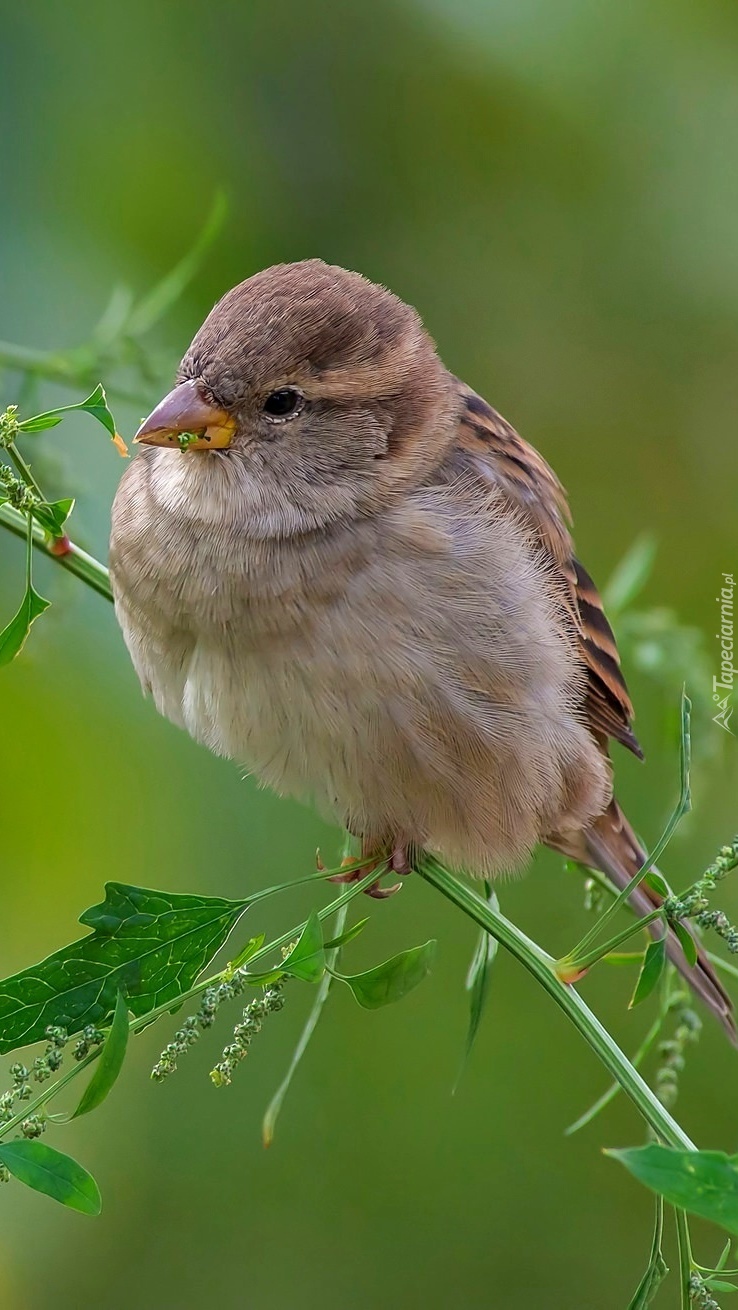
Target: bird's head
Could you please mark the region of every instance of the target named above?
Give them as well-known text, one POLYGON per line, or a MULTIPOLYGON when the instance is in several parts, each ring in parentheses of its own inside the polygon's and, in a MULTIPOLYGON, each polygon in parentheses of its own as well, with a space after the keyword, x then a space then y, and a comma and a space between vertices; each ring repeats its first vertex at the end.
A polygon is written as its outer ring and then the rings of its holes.
POLYGON ((242 488, 245 514, 251 504, 291 522, 300 506, 314 523, 379 508, 400 491, 423 480, 450 447, 457 404, 455 388, 416 312, 388 291, 357 274, 313 260, 266 269, 229 291, 213 308, 181 361, 177 384, 141 425, 136 441, 163 449, 156 460, 187 460, 187 483, 223 476, 231 497, 242 488))

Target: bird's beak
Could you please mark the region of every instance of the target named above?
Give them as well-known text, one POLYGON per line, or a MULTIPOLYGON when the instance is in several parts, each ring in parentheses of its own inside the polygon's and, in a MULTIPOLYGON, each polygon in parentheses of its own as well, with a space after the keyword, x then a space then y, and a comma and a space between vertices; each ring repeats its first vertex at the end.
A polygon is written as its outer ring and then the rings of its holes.
POLYGON ((223 410, 205 401, 196 380, 188 380, 171 390, 142 424, 135 436, 136 443, 189 450, 223 449, 230 445, 237 425, 234 419, 223 410))

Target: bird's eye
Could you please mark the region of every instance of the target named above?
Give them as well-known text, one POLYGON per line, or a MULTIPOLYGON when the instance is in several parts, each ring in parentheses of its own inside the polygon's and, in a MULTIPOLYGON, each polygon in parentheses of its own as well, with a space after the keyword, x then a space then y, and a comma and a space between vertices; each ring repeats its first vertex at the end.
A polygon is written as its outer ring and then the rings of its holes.
POLYGON ((305 398, 302 392, 292 387, 285 387, 274 391, 264 400, 263 409, 270 419, 277 421, 291 419, 301 412, 305 402, 305 398))

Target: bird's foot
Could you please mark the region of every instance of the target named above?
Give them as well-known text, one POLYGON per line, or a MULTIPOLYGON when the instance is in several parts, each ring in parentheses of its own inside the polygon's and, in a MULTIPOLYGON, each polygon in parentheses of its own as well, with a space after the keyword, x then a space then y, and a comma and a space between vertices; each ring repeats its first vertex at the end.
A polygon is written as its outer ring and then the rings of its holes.
POLYGON ((363 849, 361 865, 357 866, 355 860, 348 858, 342 864, 348 866, 345 873, 331 875, 328 880, 333 882, 347 884, 357 881, 376 869, 381 871, 376 881, 366 888, 364 893, 376 899, 387 899, 401 889, 401 882, 396 883, 389 887, 381 887, 381 878, 390 871, 404 877, 412 871, 406 847, 399 843, 389 848, 384 844, 380 849, 375 846, 363 849))

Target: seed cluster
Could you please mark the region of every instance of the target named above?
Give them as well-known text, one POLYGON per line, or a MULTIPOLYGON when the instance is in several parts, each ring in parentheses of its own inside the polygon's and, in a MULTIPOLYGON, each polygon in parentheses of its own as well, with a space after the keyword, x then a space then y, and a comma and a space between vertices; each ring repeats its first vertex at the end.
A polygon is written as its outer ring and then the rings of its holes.
MULTIPOLYGON (((198 1040, 202 1032, 212 1026, 222 1003, 242 994, 247 984, 248 973, 245 968, 235 969, 231 976, 205 989, 202 994, 198 1011, 185 1019, 161 1054, 152 1071, 153 1080, 159 1083, 176 1070, 179 1058, 198 1040)), ((223 1053, 222 1059, 210 1075, 214 1083, 219 1086, 229 1082, 233 1067, 244 1055, 253 1034, 259 1030, 265 1014, 281 1008, 283 1000, 280 994, 282 985, 281 980, 265 987, 263 997, 252 1002, 244 1008, 242 1019, 234 1031, 234 1041, 223 1053)))
POLYGON ((690 1301, 701 1310, 720 1310, 719 1303, 713 1298, 709 1289, 699 1274, 694 1272, 690 1275, 689 1282, 689 1293, 690 1301))
POLYGON ((6 447, 14 442, 20 429, 20 425, 17 417, 18 405, 10 405, 0 416, 0 447, 6 447))
POLYGON ((27 1067, 19 1063, 14 1063, 10 1068, 10 1075, 13 1081, 12 1088, 0 1094, 0 1123, 7 1123, 14 1117, 15 1111, 14 1107, 16 1101, 25 1101, 30 1099, 32 1094, 32 1088, 29 1081, 31 1075, 27 1067))
POLYGON ((234 1027, 234 1041, 223 1049, 221 1059, 211 1072, 210 1077, 215 1086, 219 1087, 230 1084, 235 1067, 245 1058, 254 1035, 260 1031, 264 1020, 268 1014, 279 1011, 283 1007, 284 999, 281 993, 283 984, 281 980, 265 988, 262 997, 251 1002, 244 1008, 241 1021, 234 1027))
POLYGON ((738 867, 738 835, 731 843, 721 848, 714 862, 694 885, 681 897, 671 896, 663 904, 668 919, 693 918, 702 929, 715 931, 725 941, 730 953, 738 953, 738 928, 732 924, 722 911, 709 910, 709 895, 726 876, 738 867))
MULTIPOLYGON (((12 1086, 0 1095, 0 1126, 9 1123, 18 1113, 17 1103, 30 1100, 33 1092, 32 1082, 44 1083, 54 1076, 61 1067, 65 1048, 70 1040, 66 1028, 52 1024, 44 1030, 47 1042, 44 1052, 35 1058, 30 1068, 19 1062, 12 1064, 9 1070, 12 1086)), ((73 1058, 79 1061, 104 1040, 105 1033, 93 1025, 87 1025, 73 1048, 73 1058)), ((46 1127, 46 1118, 31 1114, 20 1123, 20 1130, 23 1136, 29 1138, 39 1137, 46 1127)), ((5 1174, 0 1168, 0 1180, 5 1179, 5 1174)))
POLYGON ((679 1076, 685 1066, 686 1047, 699 1041, 702 1025, 701 1017, 689 1006, 689 998, 686 992, 680 990, 672 1000, 676 1021, 676 1025, 673 1037, 660 1043, 658 1049, 661 1059, 661 1063, 656 1073, 654 1090, 662 1104, 668 1109, 673 1108, 677 1099, 679 1088, 679 1076))
POLYGON ((725 940, 728 950, 732 953, 738 953, 738 928, 730 922, 724 912, 704 910, 695 916, 697 924, 705 930, 712 929, 725 940))
POLYGON ((73 1056, 75 1060, 79 1061, 85 1058, 94 1046, 98 1046, 105 1040, 105 1034, 98 1028, 94 1025, 87 1025, 82 1031, 81 1036, 76 1043, 73 1052, 73 1056))
POLYGON ((245 970, 239 969, 234 972, 231 978, 209 987, 202 994, 199 1008, 196 1014, 186 1018, 179 1029, 175 1032, 173 1040, 165 1047, 152 1071, 153 1081, 161 1082, 178 1068, 178 1060, 199 1038, 202 1032, 214 1023, 218 1009, 223 1002, 232 999, 243 992, 245 985, 245 970))
MULTIPOLYGON (((62 1065, 63 1049, 69 1040, 66 1029, 56 1026, 49 1026, 46 1030, 47 1045, 43 1053, 36 1057, 30 1069, 20 1062, 12 1064, 9 1071, 13 1087, 0 1095, 0 1124, 9 1122, 17 1112, 14 1103, 30 1100, 32 1093, 31 1080, 42 1084, 54 1075, 62 1065)), ((21 1127, 25 1136, 39 1136, 31 1125, 31 1131, 26 1132, 24 1125, 32 1123, 27 1119, 21 1127)))
MULTIPOLYGON (((13 1085, 0 1095, 0 1125, 7 1124, 17 1116, 19 1103, 30 1100, 33 1093, 32 1082, 43 1083, 53 1077, 62 1064, 64 1048, 69 1040, 67 1029, 53 1025, 46 1028, 47 1045, 43 1053, 35 1058, 30 1068, 19 1062, 12 1063, 9 1070, 13 1085)), ((43 1115, 30 1114, 19 1123, 21 1135, 28 1139, 39 1138, 46 1128, 47 1122, 43 1115)), ((87 1054, 92 1044, 96 1044, 103 1040, 104 1034, 92 1026, 84 1030, 82 1038, 75 1046, 74 1057, 80 1059, 87 1054)), ((5 1166, 0 1166, 0 1181, 7 1181, 10 1176, 5 1166)))
POLYGON ((0 463, 0 491, 3 497, 16 509, 27 514, 39 503, 38 498, 32 489, 14 475, 8 466, 0 463))

